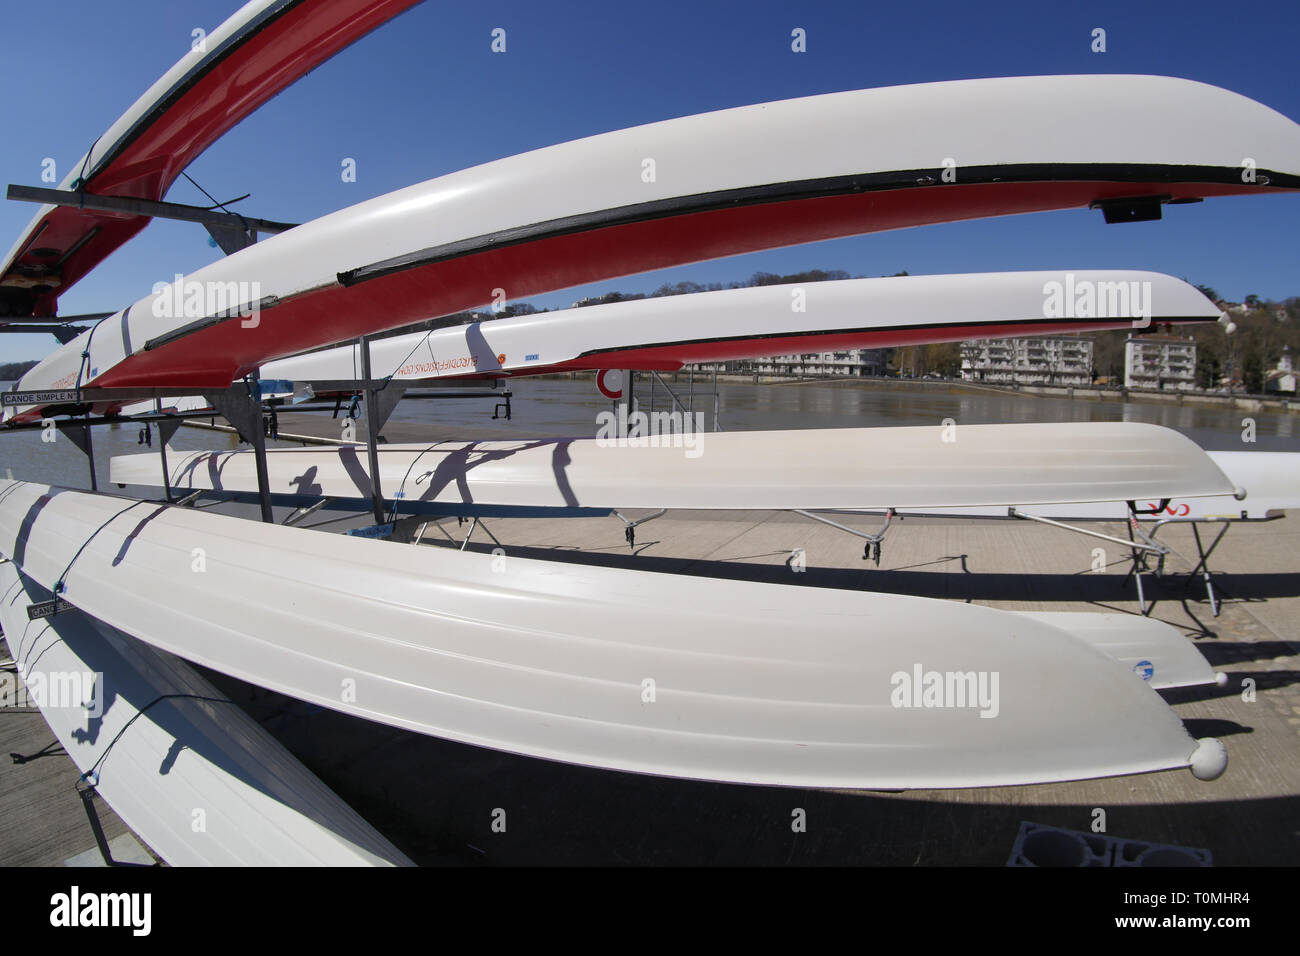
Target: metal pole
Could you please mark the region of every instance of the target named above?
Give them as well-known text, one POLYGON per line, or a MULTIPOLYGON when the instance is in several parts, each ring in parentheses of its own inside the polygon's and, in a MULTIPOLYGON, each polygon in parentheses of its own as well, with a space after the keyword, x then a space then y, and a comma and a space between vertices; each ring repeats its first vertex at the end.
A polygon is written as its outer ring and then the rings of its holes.
POLYGON ((371 372, 371 358, 369 337, 364 335, 359 338, 362 367, 362 378, 366 382, 365 397, 367 420, 367 455, 372 488, 371 492, 372 502, 376 524, 383 524, 385 520, 384 501, 381 489, 377 449, 378 433, 380 427, 371 372))
POLYGON ((160 444, 160 452, 164 486, 165 492, 165 499, 169 504, 172 500, 172 490, 171 490, 166 451, 166 442, 164 439, 160 444))
MULTIPOLYGON (((159 430, 161 463, 166 502, 171 503, 172 496, 166 451, 167 435, 160 426, 159 430)), ((155 399, 155 412, 161 415, 161 399, 155 399)))
POLYGON ((251 413, 248 439, 251 443, 254 451, 260 501, 261 519, 267 523, 274 523, 269 484, 269 475, 266 455, 265 432, 262 417, 262 407, 260 390, 258 386, 259 376, 256 371, 249 376, 250 390, 248 398, 251 413))
POLYGON ((86 424, 84 428, 85 438, 85 451, 89 465, 91 491, 97 493, 98 489, 92 435, 92 429, 90 423, 90 415, 88 411, 85 416, 86 424))
MULTIPOLYGON (((718 371, 715 369, 712 376, 712 384, 714 396, 714 415, 713 430, 716 432, 720 430, 719 423, 719 416, 720 394, 718 390, 718 371)), ((755 373, 755 381, 757 381, 757 373, 755 373)))
POLYGON ((1133 549, 1163 555, 1170 553, 1168 548, 1157 543, 1149 544, 1132 539, 1132 530, 1130 530, 1130 540, 1126 540, 1044 517, 1026 513, 1010 507, 1007 512, 1009 517, 1033 521, 1129 547, 1133 549))
POLYGON ((76 191, 10 184, 7 191, 7 199, 63 206, 71 206, 94 211, 145 216, 206 224, 227 225, 269 234, 276 234, 294 228, 295 224, 261 219, 189 205, 127 197, 105 196, 76 191))

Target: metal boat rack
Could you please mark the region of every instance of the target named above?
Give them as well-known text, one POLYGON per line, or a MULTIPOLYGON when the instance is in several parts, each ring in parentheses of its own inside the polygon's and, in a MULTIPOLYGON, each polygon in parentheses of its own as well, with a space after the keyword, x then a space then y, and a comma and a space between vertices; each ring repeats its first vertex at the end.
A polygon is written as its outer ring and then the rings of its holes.
MULTIPOLYGON (((1029 513, 1013 507, 1007 509, 1008 518, 1032 521, 1117 544, 1128 550, 1131 566, 1126 576, 1134 580, 1141 614, 1148 616, 1155 604, 1147 601, 1144 574, 1160 579, 1166 575, 1165 559, 1172 554, 1192 566, 1187 579, 1201 578, 1214 617, 1220 614, 1220 598, 1215 588, 1209 560, 1233 523, 1277 520, 1283 515, 1275 514, 1253 518, 1248 516, 1168 517, 1157 519, 1146 528, 1137 516, 1159 514, 1169 503, 1165 501, 1153 510, 1139 510, 1134 502, 1128 502, 1127 538, 1120 538, 1074 524, 1029 513), (1197 560, 1193 563, 1171 546, 1157 539, 1160 528, 1172 524, 1190 524, 1197 550, 1197 560), (1219 529, 1207 545, 1200 532, 1200 525, 1220 525, 1219 529)), ((883 511, 884 522, 876 532, 869 532, 847 526, 811 511, 797 510, 793 512, 866 540, 863 560, 873 559, 879 567, 883 541, 898 513, 895 508, 883 511)), ((879 515, 880 511, 835 510, 834 514, 879 515)), ((801 548, 790 549, 792 556, 802 552, 801 548)), ((922 512, 912 515, 918 517, 926 516, 922 512)))
POLYGON ((1154 510, 1139 510, 1131 500, 1128 504, 1129 512, 1126 520, 1127 540, 1075 525, 1009 508, 1008 517, 1029 520, 1118 544, 1128 549, 1131 566, 1126 576, 1134 580, 1141 614, 1148 615, 1155 603, 1148 603, 1145 595, 1144 575, 1149 574, 1158 579, 1166 575, 1165 563, 1168 556, 1174 555, 1193 567, 1188 574, 1188 583, 1197 576, 1201 578, 1214 618, 1220 615, 1220 602, 1208 564, 1210 558, 1233 523, 1277 520, 1282 515, 1271 515, 1255 518, 1245 516, 1167 517, 1152 521, 1149 532, 1138 519, 1139 515, 1159 514, 1168 504, 1167 500, 1154 510), (1160 529, 1169 524, 1186 524, 1191 526, 1197 550, 1197 561, 1193 563, 1169 545, 1156 539, 1160 529), (1202 524, 1221 526, 1207 548, 1199 529, 1202 524))
MULTIPOLYGON (((865 540, 863 560, 874 560, 875 565, 879 566, 881 558, 883 541, 897 512, 891 508, 884 511, 884 522, 877 532, 868 532, 853 528, 830 519, 811 511, 796 509, 791 512, 814 520, 865 540)), ((838 514, 873 514, 877 512, 854 512, 834 511, 838 514)), ((803 549, 792 549, 792 555, 803 549)))
MULTIPOLYGON (((1233 522, 1274 520, 1281 515, 1262 516, 1164 517, 1152 522, 1148 531, 1137 517, 1161 514, 1169 502, 1144 512, 1129 500, 1125 539, 1011 507, 1006 511, 1009 518, 1032 521, 1120 545, 1127 550, 1141 613, 1149 614, 1153 606, 1146 598, 1145 576, 1164 577, 1167 556, 1184 557, 1156 536, 1168 524, 1191 524, 1197 552, 1188 580, 1199 576, 1215 617, 1220 614, 1220 601, 1208 562, 1233 522), (1221 525, 1207 545, 1200 532, 1200 524, 1221 525)), ((511 391, 500 389, 502 382, 485 380, 481 386, 409 391, 408 385, 371 377, 370 336, 360 337, 361 379, 307 382, 314 392, 353 394, 349 417, 356 417, 358 400, 365 404, 367 465, 372 476, 370 502, 376 536, 389 536, 396 521, 396 511, 389 513, 379 478, 378 449, 380 430, 402 398, 424 399, 483 397, 499 399, 493 417, 510 417, 511 391)), ((331 411, 336 418, 342 406, 342 396, 333 404, 289 404, 281 397, 265 399, 255 374, 223 391, 203 394, 215 413, 226 419, 255 455, 262 521, 273 522, 272 499, 295 507, 283 524, 295 525, 324 507, 347 507, 346 502, 326 497, 313 500, 270 493, 265 442, 267 435, 278 437, 277 411, 331 411)), ((89 458, 91 490, 97 490, 91 427, 98 425, 129 424, 141 426, 139 443, 152 445, 152 427, 157 424, 166 501, 185 506, 207 495, 248 501, 249 495, 197 492, 173 502, 165 446, 182 423, 203 414, 158 412, 134 417, 81 417, 8 426, 13 431, 54 427, 66 434, 89 458)), ((863 559, 880 564, 884 541, 898 512, 892 508, 883 510, 830 510, 833 515, 883 515, 883 524, 873 532, 854 528, 814 511, 799 509, 789 511, 864 540, 863 559)), ((460 524, 470 518, 470 526, 460 546, 463 551, 487 514, 483 509, 430 506, 408 515, 415 544, 434 515, 456 516, 460 524)), ((60 396, 74 410, 92 401, 153 398, 157 403, 162 396, 159 389, 110 390, 77 389, 60 396)), ((668 513, 666 507, 633 520, 614 508, 540 509, 581 515, 608 514, 622 522, 628 547, 635 548, 636 528, 668 513)), ((657 383, 669 397, 673 409, 692 414, 696 395, 693 374, 686 402, 655 372, 651 373, 650 406, 653 411, 657 383)), ((38 393, 4 392, 4 405, 32 402, 38 393)), ((714 373, 714 389, 702 395, 713 399, 713 429, 720 430, 718 419, 719 396, 714 373)), ((633 403, 634 372, 629 377, 625 401, 633 403)), ((52 399, 45 393, 39 393, 44 402, 52 399)), ((483 523, 484 531, 500 544, 483 523)), ((803 549, 791 548, 792 557, 803 549)))
MULTIPOLYGON (((78 415, 67 419, 51 419, 2 427, 0 433, 54 428, 67 435, 87 457, 91 491, 98 491, 92 428, 105 425, 137 425, 141 427, 139 443, 152 446, 152 427, 157 424, 166 502, 172 502, 166 446, 182 423, 206 415, 201 412, 161 412, 161 399, 177 390, 77 388, 59 392, 7 391, 0 398, 6 406, 54 402, 65 402, 64 414, 78 415), (137 416, 90 416, 90 404, 100 401, 132 401, 153 399, 156 412, 137 416)), ((490 398, 498 401, 492 417, 510 417, 512 392, 495 380, 485 380, 481 386, 450 389, 425 389, 409 394, 407 386, 371 376, 369 336, 361 336, 362 380, 309 383, 321 391, 353 392, 363 401, 366 417, 366 447, 372 487, 371 504, 378 525, 384 523, 385 505, 379 478, 377 450, 381 430, 402 398, 426 399, 490 398)), ((266 437, 279 437, 278 412, 282 410, 305 411, 338 411, 340 404, 287 404, 283 398, 266 396, 256 373, 224 390, 202 393, 214 413, 227 420, 243 442, 251 446, 255 457, 262 521, 274 521, 266 457, 266 437)), ((309 509, 313 511, 325 504, 328 498, 309 509)), ((192 495, 182 503, 189 503, 198 496, 192 495)))

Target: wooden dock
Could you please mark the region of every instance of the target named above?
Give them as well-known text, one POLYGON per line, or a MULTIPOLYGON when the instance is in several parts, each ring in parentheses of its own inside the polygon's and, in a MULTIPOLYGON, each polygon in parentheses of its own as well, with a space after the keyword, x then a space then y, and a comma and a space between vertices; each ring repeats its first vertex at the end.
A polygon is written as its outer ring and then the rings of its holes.
MULTIPOLYGON (((150 865, 155 861, 147 855, 122 821, 103 800, 93 796, 91 803, 101 833, 97 835, 77 786, 80 773, 35 706, 0 706, 0 864, 10 866, 106 865, 100 847, 101 836, 114 862, 132 865, 150 865)), ((10 665, 0 675, 13 695, 5 700, 20 699, 21 680, 10 665)), ((7 645, 0 644, 5 660, 10 657, 7 645)))

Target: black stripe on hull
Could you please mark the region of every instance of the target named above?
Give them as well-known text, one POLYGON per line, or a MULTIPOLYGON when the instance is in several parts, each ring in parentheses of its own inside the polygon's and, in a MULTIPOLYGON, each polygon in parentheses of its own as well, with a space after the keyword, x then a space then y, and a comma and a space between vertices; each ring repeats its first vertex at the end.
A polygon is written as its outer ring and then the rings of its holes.
MULTIPOLYGON (((397 256, 339 273, 338 282, 346 287, 402 271, 519 244, 609 227, 740 207, 911 188, 953 188, 940 182, 941 169, 922 169, 832 177, 733 189, 652 201, 566 217, 482 235, 397 256)), ((1143 164, 1078 164, 1060 163, 966 167, 959 187, 1036 182, 1169 183, 1241 184, 1241 167, 1183 166, 1143 164)), ((1270 188, 1300 188, 1300 176, 1259 169, 1256 177, 1270 188)))

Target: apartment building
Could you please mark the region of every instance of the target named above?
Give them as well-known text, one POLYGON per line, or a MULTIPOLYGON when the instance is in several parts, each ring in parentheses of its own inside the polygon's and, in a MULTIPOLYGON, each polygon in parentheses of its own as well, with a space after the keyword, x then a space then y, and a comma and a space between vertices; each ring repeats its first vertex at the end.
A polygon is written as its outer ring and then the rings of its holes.
POLYGON ((1168 335, 1128 336, 1125 345, 1125 387, 1158 390, 1190 390, 1196 387, 1197 348, 1194 339, 1168 335))
POLYGON ((1093 377, 1093 344, 1091 340, 1071 336, 1046 338, 1013 338, 970 341, 962 343, 962 380, 1000 384, 1090 385, 1093 377))
POLYGON ((698 370, 774 376, 819 377, 863 377, 884 375, 887 367, 887 349, 846 349, 826 352, 789 354, 749 360, 715 363, 704 363, 694 366, 698 370))

